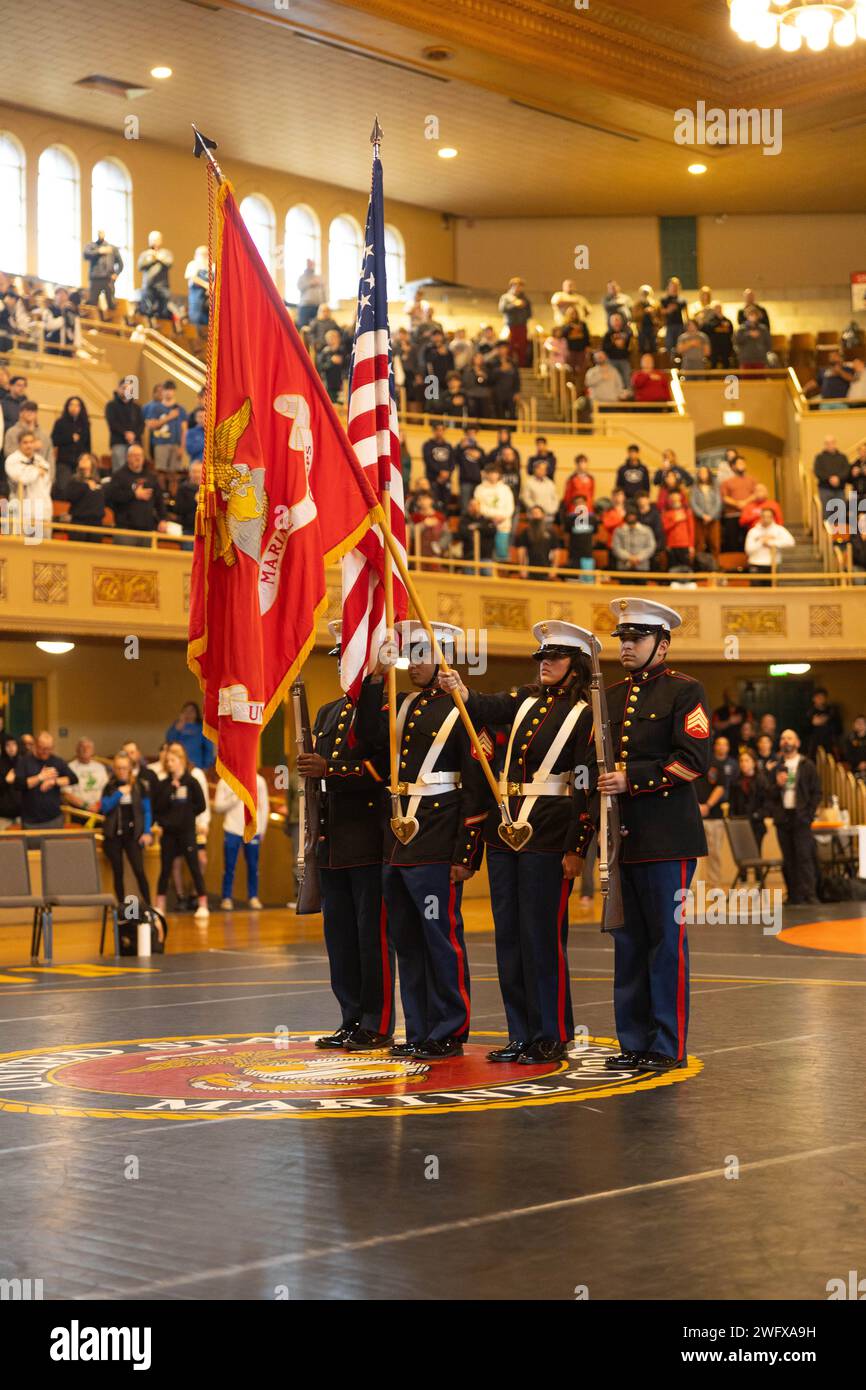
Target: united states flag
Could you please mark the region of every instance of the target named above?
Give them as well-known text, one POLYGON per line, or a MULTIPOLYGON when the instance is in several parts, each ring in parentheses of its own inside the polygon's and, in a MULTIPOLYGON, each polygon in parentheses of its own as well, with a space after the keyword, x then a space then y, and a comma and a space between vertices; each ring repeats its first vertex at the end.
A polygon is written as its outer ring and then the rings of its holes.
MULTIPOLYGON (((348 400, 348 435, 370 484, 383 503, 390 483, 390 529, 406 557, 406 531, 399 431, 389 333, 385 263, 382 165, 377 150, 374 156, 371 194, 368 208, 348 400)), ((385 549, 380 527, 368 529, 358 547, 344 558, 342 573, 343 599, 341 645, 341 683, 346 693, 356 700, 364 677, 373 664, 386 634, 384 573, 385 549)), ((395 620, 407 617, 408 596, 396 568, 393 575, 395 620)))

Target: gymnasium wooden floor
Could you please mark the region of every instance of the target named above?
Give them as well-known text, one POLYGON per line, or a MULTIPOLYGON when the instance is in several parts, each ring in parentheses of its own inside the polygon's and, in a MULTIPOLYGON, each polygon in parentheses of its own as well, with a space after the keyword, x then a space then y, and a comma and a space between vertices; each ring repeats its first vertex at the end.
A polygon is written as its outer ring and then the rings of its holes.
POLYGON ((206 931, 176 917, 167 954, 150 962, 98 960, 96 926, 57 923, 55 965, 37 971, 27 965, 27 932, 0 927, 0 1182, 5 1197, 0 1278, 43 1278, 45 1299, 554 1299, 744 1299, 825 1300, 827 1282, 862 1267, 866 1192, 862 1042, 866 992, 866 921, 854 904, 834 909, 826 924, 800 908, 787 914, 781 938, 763 935, 760 927, 693 927, 691 1066, 660 1084, 639 1073, 612 1084, 600 1066, 612 1040, 611 945, 593 923, 594 912, 574 910, 569 952, 576 1023, 586 1030, 570 1062, 559 1069, 490 1067, 479 1058, 504 1029, 486 902, 467 904, 475 1032, 468 1058, 415 1073, 390 1070, 387 1058, 323 1059, 309 1040, 336 1024, 318 923, 280 911, 213 916, 206 931))

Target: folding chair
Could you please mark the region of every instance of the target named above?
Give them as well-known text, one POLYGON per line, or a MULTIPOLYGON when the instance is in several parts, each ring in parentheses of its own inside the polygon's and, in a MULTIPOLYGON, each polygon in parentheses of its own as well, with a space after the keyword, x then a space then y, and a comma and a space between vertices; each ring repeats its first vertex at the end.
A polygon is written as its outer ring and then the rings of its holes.
POLYGON ((4 886, 0 899, 0 908, 33 907, 33 919, 31 941, 31 953, 34 948, 38 925, 45 907, 43 897, 32 893, 26 838, 2 835, 0 839, 0 882, 4 886))
POLYGON ((753 870, 758 887, 762 888, 769 872, 773 869, 782 869, 783 859, 768 859, 761 856, 750 819, 746 817, 726 817, 724 823, 731 852, 737 867, 737 872, 731 887, 735 888, 739 882, 748 883, 749 870, 753 870))
POLYGON ((58 907, 102 907, 102 927, 100 939, 100 955, 103 950, 108 914, 112 913, 114 933, 115 955, 119 954, 118 914, 114 895, 102 892, 95 837, 87 832, 67 835, 45 836, 41 845, 42 879, 44 909, 34 942, 33 959, 37 959, 40 938, 44 931, 44 960, 51 961, 53 944, 53 908, 58 907))

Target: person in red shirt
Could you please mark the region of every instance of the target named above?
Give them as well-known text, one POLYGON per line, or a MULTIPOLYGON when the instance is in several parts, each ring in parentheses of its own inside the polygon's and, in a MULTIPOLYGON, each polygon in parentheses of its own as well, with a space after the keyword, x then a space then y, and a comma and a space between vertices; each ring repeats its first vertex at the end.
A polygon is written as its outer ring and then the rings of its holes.
POLYGON ((661 403, 671 400, 671 393, 668 373, 656 368, 653 355, 645 352, 640 359, 640 369, 632 378, 632 386, 634 401, 642 403, 661 403))
POLYGON ((755 487, 755 497, 753 501, 745 505, 740 513, 739 523, 745 533, 760 520, 762 511, 768 509, 772 512, 776 523, 780 525, 785 524, 780 504, 774 499, 769 498, 768 490, 765 485, 758 483, 755 487))
POLYGON ((575 466, 574 471, 566 481, 563 497, 563 507, 566 514, 571 515, 580 503, 584 503, 590 512, 593 507, 595 492, 595 480, 593 476, 588 470, 588 460, 586 454, 578 454, 574 461, 575 466))
POLYGON ((656 503, 661 513, 669 504, 672 494, 680 493, 683 485, 679 469, 673 467, 664 472, 662 484, 659 488, 656 499, 656 503))
POLYGON ((601 523, 600 532, 610 549, 613 534, 616 530, 625 521, 626 507, 625 493, 620 489, 614 489, 611 495, 611 506, 606 509, 601 516, 601 523))
POLYGON ((666 504, 661 511, 662 521, 665 531, 668 553, 671 566, 688 566, 693 563, 695 552, 695 537, 694 514, 684 499, 682 493, 674 490, 670 492, 666 504))

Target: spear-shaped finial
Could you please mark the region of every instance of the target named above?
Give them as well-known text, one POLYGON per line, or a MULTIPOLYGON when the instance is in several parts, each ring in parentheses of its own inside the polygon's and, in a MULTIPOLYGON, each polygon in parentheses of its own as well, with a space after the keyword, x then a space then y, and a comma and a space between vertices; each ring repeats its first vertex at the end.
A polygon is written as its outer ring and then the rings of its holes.
POLYGON ((370 142, 374 148, 374 157, 379 158, 380 146, 383 136, 383 131, 379 122, 378 114, 374 119, 374 123, 370 138, 370 142))
POLYGON ((204 136, 192 122, 195 139, 193 152, 195 157, 199 158, 204 155, 213 169, 218 183, 223 183, 223 176, 220 166, 211 151, 218 148, 217 143, 204 136))

